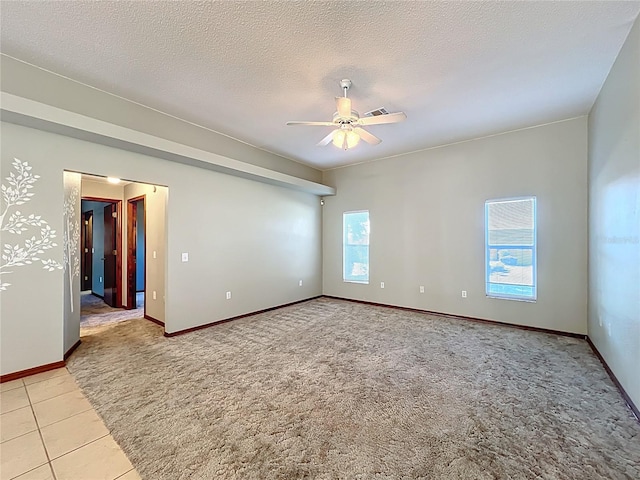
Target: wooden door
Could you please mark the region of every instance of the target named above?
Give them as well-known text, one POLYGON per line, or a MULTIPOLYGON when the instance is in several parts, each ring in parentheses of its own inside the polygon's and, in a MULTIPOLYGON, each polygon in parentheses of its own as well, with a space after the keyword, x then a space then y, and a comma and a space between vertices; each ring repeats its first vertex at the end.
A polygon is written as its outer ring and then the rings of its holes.
POLYGON ((121 306, 118 296, 117 260, 120 253, 116 250, 118 245, 117 238, 117 229, 118 225, 117 210, 116 204, 110 204, 104 207, 104 302, 113 307, 121 306))
POLYGON ((127 309, 135 309, 137 305, 136 299, 137 285, 137 260, 136 256, 137 250, 137 203, 131 199, 127 203, 127 309))
POLYGON ((93 255, 93 210, 82 213, 81 238, 81 271, 82 285, 81 289, 84 291, 88 290, 92 290, 92 277, 93 255))

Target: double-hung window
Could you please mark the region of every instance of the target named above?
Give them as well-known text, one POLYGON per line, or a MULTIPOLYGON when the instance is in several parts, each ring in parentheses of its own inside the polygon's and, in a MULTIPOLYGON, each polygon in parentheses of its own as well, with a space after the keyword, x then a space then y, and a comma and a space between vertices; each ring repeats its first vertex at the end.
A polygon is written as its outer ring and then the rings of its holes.
POLYGON ((370 232, 369 211, 357 211, 343 213, 343 280, 347 282, 364 283, 369 284, 369 236, 370 232))
POLYGON ((490 297, 531 301, 535 301, 537 296, 536 247, 536 197, 524 197, 511 199, 490 200, 485 203, 486 284, 486 295, 490 297))

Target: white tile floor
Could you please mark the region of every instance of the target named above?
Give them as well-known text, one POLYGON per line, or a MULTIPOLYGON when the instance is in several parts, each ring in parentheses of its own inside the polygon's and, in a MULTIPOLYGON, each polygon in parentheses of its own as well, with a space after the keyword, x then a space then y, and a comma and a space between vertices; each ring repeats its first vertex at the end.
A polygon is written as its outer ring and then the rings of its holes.
POLYGON ((115 441, 102 421, 77 386, 65 367, 0 384, 0 480, 140 480, 140 477, 115 441))

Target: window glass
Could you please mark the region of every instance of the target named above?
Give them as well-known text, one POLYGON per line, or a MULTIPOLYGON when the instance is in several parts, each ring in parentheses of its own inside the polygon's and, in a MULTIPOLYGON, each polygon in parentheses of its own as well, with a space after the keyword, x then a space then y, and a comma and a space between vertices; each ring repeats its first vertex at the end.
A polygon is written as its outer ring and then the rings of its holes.
POLYGON ((369 211, 359 211, 357 212, 347 212, 343 214, 343 280, 346 282, 369 283, 369 238, 370 232, 369 211))
POLYGON ((537 296, 536 261, 536 197, 527 197, 526 198, 495 200, 487 201, 485 205, 486 271, 486 296, 523 300, 536 300, 537 296))

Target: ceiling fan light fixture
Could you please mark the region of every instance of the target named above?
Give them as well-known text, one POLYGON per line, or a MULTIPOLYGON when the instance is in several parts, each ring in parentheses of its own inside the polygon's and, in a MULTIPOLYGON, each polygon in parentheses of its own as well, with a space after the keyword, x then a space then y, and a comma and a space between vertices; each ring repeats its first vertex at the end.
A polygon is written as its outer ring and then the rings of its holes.
POLYGON ((344 143, 346 138, 346 132, 340 129, 335 131, 332 142, 335 147, 339 148, 343 148, 344 143))
POLYGON ((348 148, 352 148, 356 146, 360 141, 360 137, 357 133, 352 130, 349 130, 346 134, 346 139, 348 148))
POLYGON ((347 150, 356 146, 360 141, 360 137, 357 133, 352 130, 344 129, 340 129, 335 131, 332 142, 335 146, 342 149, 347 150))

